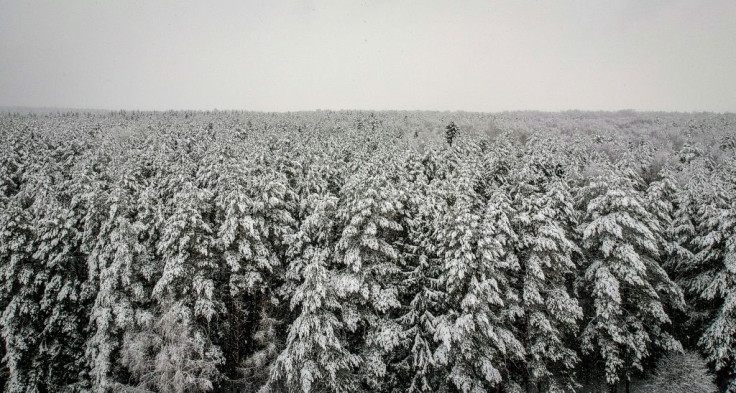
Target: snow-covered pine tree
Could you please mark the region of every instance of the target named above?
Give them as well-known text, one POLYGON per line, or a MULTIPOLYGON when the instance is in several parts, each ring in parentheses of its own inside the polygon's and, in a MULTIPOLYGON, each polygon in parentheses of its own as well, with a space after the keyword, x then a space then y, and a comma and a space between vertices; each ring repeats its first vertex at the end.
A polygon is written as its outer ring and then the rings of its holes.
POLYGON ((666 168, 660 171, 661 178, 650 183, 646 193, 647 208, 657 220, 661 227, 661 233, 659 237, 660 263, 665 269, 670 277, 682 288, 686 299, 684 312, 674 311, 668 311, 675 325, 682 326, 677 331, 676 337, 687 347, 694 348, 697 340, 697 316, 701 314, 683 285, 688 281, 688 275, 689 265, 693 257, 691 240, 695 237, 695 227, 691 217, 693 210, 693 200, 688 189, 680 187, 676 179, 677 174, 666 168))
POLYGON ((28 370, 26 365, 33 356, 31 352, 38 344, 38 340, 42 327, 37 317, 40 312, 40 307, 36 299, 41 290, 35 278, 40 268, 39 263, 32 258, 35 239, 32 214, 15 199, 7 204, 0 213, 0 268, 2 270, 2 317, 1 324, 5 351, 3 361, 8 368, 7 380, 2 390, 9 392, 21 392, 32 389, 32 385, 39 385, 40 370, 28 370))
POLYGON ((398 252, 394 243, 403 241, 403 228, 400 223, 404 217, 403 192, 397 189, 390 169, 390 160, 377 156, 374 163, 369 163, 348 180, 342 190, 338 210, 338 221, 343 229, 336 246, 336 254, 342 265, 339 286, 347 295, 342 305, 347 325, 358 330, 354 350, 362 354, 361 379, 370 389, 380 390, 387 371, 386 357, 399 345, 401 328, 395 320, 399 305, 398 282, 402 279, 398 261, 398 252))
POLYGON ((524 344, 526 355, 522 376, 518 379, 527 392, 560 392, 572 390, 576 384, 573 372, 579 358, 573 348, 570 338, 578 329, 578 323, 582 318, 582 310, 567 284, 577 271, 573 258, 581 252, 573 241, 576 220, 572 197, 566 183, 555 178, 529 182, 522 177, 514 189, 514 206, 516 213, 513 217, 514 230, 519 239, 516 249, 520 267, 517 285, 521 294, 522 322, 516 335, 524 344))
POLYGON ((397 246, 399 257, 398 263, 404 277, 399 284, 399 300, 401 304, 397 321, 401 327, 400 344, 390 355, 387 379, 385 383, 386 391, 397 392, 426 392, 435 391, 445 379, 445 375, 437 370, 433 356, 436 346, 434 339, 435 331, 435 318, 444 303, 444 289, 439 280, 441 261, 433 234, 434 220, 442 215, 445 197, 443 190, 430 183, 426 175, 421 156, 415 153, 408 153, 403 157, 396 160, 403 163, 394 171, 402 176, 396 187, 405 192, 405 215, 401 224, 406 230, 406 239, 397 246))
POLYGON ((139 312, 136 316, 138 328, 134 333, 126 334, 123 346, 122 362, 135 379, 139 388, 159 391, 184 392, 210 391, 220 376, 217 366, 223 362, 221 350, 213 344, 209 326, 215 316, 222 312, 222 304, 219 293, 215 293, 215 283, 218 273, 218 265, 211 228, 212 196, 209 191, 198 188, 185 180, 173 200, 172 213, 165 223, 157 247, 157 254, 162 258, 163 272, 153 288, 152 295, 156 302, 153 312, 139 312))
POLYGON ((659 263, 658 234, 661 230, 656 220, 646 208, 644 197, 634 186, 633 173, 625 174, 609 169, 604 174, 594 179, 580 190, 580 204, 586 210, 582 225, 583 246, 587 261, 584 275, 579 279, 583 295, 592 299, 592 304, 585 317, 585 327, 581 338, 583 351, 601 358, 605 365, 605 380, 614 387, 619 381, 629 381, 633 371, 642 369, 644 360, 650 356, 653 350, 681 350, 681 344, 668 332, 671 328, 667 309, 684 307, 680 289, 669 277, 659 263))
POLYGON ((433 355, 436 364, 447 368, 445 386, 440 389, 456 389, 463 393, 488 391, 497 388, 503 383, 509 391, 518 391, 519 387, 505 374, 507 362, 522 361, 524 357, 524 348, 513 332, 513 324, 521 314, 518 295, 509 281, 513 271, 518 270, 518 263, 512 250, 517 237, 511 226, 510 217, 513 213, 508 197, 501 188, 494 193, 485 205, 473 188, 473 165, 466 164, 459 167, 459 172, 453 179, 449 179, 453 186, 445 213, 435 229, 435 240, 440 245, 439 254, 443 258, 440 278, 446 297, 442 312, 436 319, 435 336, 438 346, 433 355))
POLYGON ((458 128, 455 123, 451 121, 445 128, 445 134, 446 140, 449 145, 452 145, 453 140, 459 133, 458 128))
POLYGON ((689 264, 693 257, 692 248, 692 241, 696 235, 696 230, 693 215, 695 212, 695 203, 690 191, 684 187, 674 196, 675 200, 672 216, 672 224, 670 228, 670 258, 665 262, 665 266, 673 277, 677 278, 678 283, 680 283, 679 274, 689 264))
MULTIPOLYGON (((223 253, 228 278, 223 288, 228 319, 219 327, 226 338, 223 342, 229 349, 226 353, 226 369, 242 368, 248 375, 249 384, 262 384, 268 374, 268 362, 272 362, 279 350, 276 341, 284 338, 273 336, 279 314, 284 314, 286 306, 278 290, 283 283, 287 248, 286 239, 292 235, 296 221, 293 216, 297 200, 284 173, 258 170, 250 174, 246 168, 253 166, 257 168, 259 164, 244 164, 240 159, 226 166, 227 174, 221 179, 218 191, 220 195, 217 199, 218 210, 222 216, 218 234, 218 247, 223 253), (245 364, 241 363, 249 357, 245 364)), ((263 168, 273 167, 262 163, 263 168)))
POLYGON ((711 205, 712 199, 712 190, 719 187, 710 187, 714 184, 713 176, 703 163, 703 159, 698 157, 687 160, 681 160, 681 165, 678 166, 679 172, 667 171, 667 175, 672 178, 679 190, 676 195, 672 217, 671 235, 673 240, 671 244, 671 253, 664 265, 668 272, 683 290, 686 302, 686 308, 681 325, 680 336, 684 346, 688 348, 695 348, 711 311, 704 307, 698 293, 690 289, 693 280, 699 273, 698 265, 693 263, 697 246, 692 242, 698 235, 697 229, 700 225, 699 221, 702 216, 698 213, 701 207, 711 205))
POLYGON ((683 272, 688 279, 684 283, 686 289, 692 296, 694 305, 698 307, 697 319, 701 334, 698 343, 706 355, 708 361, 713 363, 717 371, 729 381, 727 392, 736 392, 736 200, 733 190, 723 189, 714 195, 711 202, 700 206, 697 235, 692 241, 695 251, 694 257, 683 272))
MULTIPOLYGON (((226 354, 226 369, 238 367, 246 355, 251 332, 258 316, 261 296, 267 291, 265 283, 278 262, 268 249, 263 232, 267 227, 262 216, 253 217, 252 210, 253 202, 246 187, 241 187, 240 179, 229 178, 222 183, 227 184, 229 180, 233 182, 221 191, 217 201, 218 210, 223 215, 217 235, 218 247, 222 252, 229 274, 224 287, 220 289, 224 291, 224 304, 227 311, 227 321, 220 324, 219 328, 228 339, 228 350, 226 354)), ((242 179, 249 179, 246 175, 242 179)))
POLYGON ((0 263, 5 269, 7 292, 11 297, 5 305, 1 324, 8 351, 6 359, 10 367, 6 391, 66 390, 75 391, 88 389, 87 365, 84 359, 84 346, 88 314, 95 290, 86 266, 86 259, 92 245, 85 233, 95 231, 98 216, 94 202, 87 196, 94 195, 104 180, 101 163, 104 157, 90 150, 95 141, 90 139, 80 140, 64 133, 55 133, 53 138, 37 138, 31 133, 31 142, 19 151, 18 160, 12 163, 10 196, 13 207, 8 206, 17 219, 8 223, 5 234, 11 237, 8 246, 13 249, 9 264, 0 263))
POLYGON ((264 392, 299 391, 306 393, 315 391, 350 392, 359 390, 360 382, 357 371, 362 358, 353 352, 347 339, 357 328, 357 316, 344 299, 357 290, 358 282, 337 272, 334 256, 335 240, 337 236, 336 216, 338 199, 334 196, 313 194, 302 200, 303 218, 299 229, 290 240, 289 254, 292 259, 288 273, 289 279, 298 282, 291 297, 290 308, 298 314, 289 327, 286 344, 271 368, 269 382, 260 390, 264 392))
MULTIPOLYGON (((686 254, 687 250, 683 246, 681 241, 685 241, 678 232, 686 228, 677 228, 684 223, 675 223, 675 217, 678 201, 678 195, 681 193, 673 178, 674 175, 667 170, 663 170, 660 174, 660 178, 650 183, 646 192, 646 203, 647 209, 658 222, 661 230, 659 234, 658 247, 661 251, 660 263, 667 268, 673 267, 682 254, 686 254)), ((680 216, 680 221, 685 217, 680 216)))
POLYGON ((10 129, 3 129, 3 136, 0 146, 0 277, 0 326, 3 344, 0 350, 0 388, 13 391, 21 391, 25 382, 21 363, 25 346, 34 344, 30 340, 35 341, 34 334, 38 326, 32 322, 38 310, 38 304, 33 301, 34 273, 38 267, 32 258, 35 236, 30 206, 33 201, 33 193, 26 194, 21 183, 36 174, 30 170, 26 171, 23 158, 28 156, 29 144, 18 135, 13 137, 10 129))
POLYGON ((86 260, 80 249, 81 216, 84 212, 83 207, 79 206, 79 199, 72 197, 68 189, 69 183, 65 182, 53 187, 46 187, 34 197, 30 215, 21 214, 18 219, 31 218, 27 224, 17 224, 32 226, 32 240, 27 238, 24 230, 15 236, 22 236, 32 254, 30 259, 6 272, 18 274, 7 278, 13 284, 12 297, 3 315, 3 327, 10 375, 6 391, 17 392, 41 390, 82 389, 85 383, 86 364, 84 357, 85 330, 90 293, 86 285, 86 260))
MULTIPOLYGON (((108 214, 99 223, 100 227, 96 234, 96 243, 92 249, 88 258, 89 276, 97 282, 97 292, 90 314, 91 331, 86 344, 86 354, 90 367, 90 375, 93 391, 106 392, 123 387, 127 376, 119 357, 125 333, 135 331, 135 314, 149 305, 151 270, 156 270, 152 256, 153 249, 139 239, 145 237, 146 228, 150 223, 145 222, 145 214, 137 215, 138 211, 146 209, 145 205, 140 205, 140 179, 126 172, 108 196, 100 190, 93 198, 102 198, 108 214)), ((153 203, 147 198, 143 198, 145 203, 153 203)))

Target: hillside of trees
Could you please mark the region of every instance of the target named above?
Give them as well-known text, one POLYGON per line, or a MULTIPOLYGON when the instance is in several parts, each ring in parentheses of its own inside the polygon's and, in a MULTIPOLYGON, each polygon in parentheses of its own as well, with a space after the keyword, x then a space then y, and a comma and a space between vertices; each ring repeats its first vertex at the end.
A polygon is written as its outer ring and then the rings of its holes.
POLYGON ((328 111, 281 113, 209 112, 1 114, 0 125, 0 385, 6 393, 27 392, 491 392, 654 391, 678 380, 701 382, 696 391, 736 392, 736 115, 711 113, 563 112, 477 113, 328 111), (448 124, 454 124, 452 139, 445 134, 448 124))

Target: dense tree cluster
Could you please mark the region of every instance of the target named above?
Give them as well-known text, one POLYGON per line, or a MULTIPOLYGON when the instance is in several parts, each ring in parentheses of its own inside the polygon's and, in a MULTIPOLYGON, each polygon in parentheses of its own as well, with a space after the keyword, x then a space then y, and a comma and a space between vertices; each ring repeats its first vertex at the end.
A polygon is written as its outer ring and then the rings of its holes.
POLYGON ((658 378, 646 386, 660 389, 674 361, 690 365, 703 377, 712 371, 722 391, 736 392, 736 130, 735 115, 652 113, 477 113, 342 112, 284 113, 215 112, 8 114, 0 117, 0 379, 4 392, 256 392, 561 392, 627 385, 653 374, 658 378), (451 146, 444 140, 447 123, 454 125, 451 146))

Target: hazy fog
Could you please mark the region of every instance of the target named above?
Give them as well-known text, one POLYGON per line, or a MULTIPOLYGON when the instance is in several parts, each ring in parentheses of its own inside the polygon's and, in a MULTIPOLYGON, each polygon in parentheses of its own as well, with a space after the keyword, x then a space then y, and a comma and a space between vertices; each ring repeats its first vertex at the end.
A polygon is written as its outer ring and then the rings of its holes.
POLYGON ((424 109, 490 111, 525 109, 553 110, 574 109, 605 109, 736 111, 736 2, 732 0, 684 1, 436 1, 287 2, 277 1, 223 2, 155 1, 0 1, 0 105, 125 109, 241 109, 275 111, 325 109, 424 109))

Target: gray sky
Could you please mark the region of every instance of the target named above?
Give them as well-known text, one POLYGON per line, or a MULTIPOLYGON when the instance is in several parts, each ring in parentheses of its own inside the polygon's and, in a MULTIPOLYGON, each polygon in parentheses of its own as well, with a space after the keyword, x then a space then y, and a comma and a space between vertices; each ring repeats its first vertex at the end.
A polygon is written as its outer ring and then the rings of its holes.
POLYGON ((0 1, 0 106, 44 106, 119 109, 235 109, 277 111, 324 109, 406 109, 492 111, 528 109, 547 110, 582 109, 619 110, 736 111, 736 0, 526 1, 246 1, 0 1))

